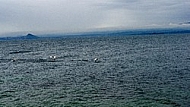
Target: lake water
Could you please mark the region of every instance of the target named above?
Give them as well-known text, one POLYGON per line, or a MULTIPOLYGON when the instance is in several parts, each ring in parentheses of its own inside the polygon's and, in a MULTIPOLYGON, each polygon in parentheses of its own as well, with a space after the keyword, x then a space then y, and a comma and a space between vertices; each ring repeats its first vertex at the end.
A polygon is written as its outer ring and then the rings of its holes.
POLYGON ((90 37, 46 39, 7 41, 0 41, 0 107, 12 106, 17 107, 25 106, 27 107, 32 106, 39 107, 43 106, 50 107, 127 107, 189 107, 190 105, 190 34, 174 34, 172 35, 126 36, 90 37), (55 60, 48 58, 53 55, 57 56, 55 60), (94 61, 95 57, 99 60, 94 61))

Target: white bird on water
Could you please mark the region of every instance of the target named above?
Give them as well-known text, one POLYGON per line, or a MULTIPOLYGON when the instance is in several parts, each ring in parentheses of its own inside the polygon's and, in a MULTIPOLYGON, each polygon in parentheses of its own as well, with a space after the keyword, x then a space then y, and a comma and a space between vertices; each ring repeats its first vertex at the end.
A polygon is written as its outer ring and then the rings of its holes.
POLYGON ((49 58, 53 61, 55 61, 56 57, 54 54, 53 56, 49 56, 49 58))
POLYGON ((14 58, 10 61, 14 62, 18 59, 14 58))
POLYGON ((97 63, 99 62, 98 58, 94 58, 94 62, 97 63))

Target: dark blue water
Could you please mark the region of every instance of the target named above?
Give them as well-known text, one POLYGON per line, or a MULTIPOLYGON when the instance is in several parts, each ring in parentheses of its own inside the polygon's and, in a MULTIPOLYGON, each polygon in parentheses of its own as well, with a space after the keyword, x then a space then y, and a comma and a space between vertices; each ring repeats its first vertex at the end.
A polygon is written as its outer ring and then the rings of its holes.
POLYGON ((56 106, 61 107, 144 107, 190 107, 190 35, 188 34, 176 35, 127 36, 97 37, 50 39, 27 40, 9 41, 0 41, 0 107, 13 106, 21 107, 22 106, 41 106, 52 107, 56 106), (53 55, 57 56, 55 60, 48 57, 53 55), (98 61, 94 62, 94 58, 98 58, 98 61))

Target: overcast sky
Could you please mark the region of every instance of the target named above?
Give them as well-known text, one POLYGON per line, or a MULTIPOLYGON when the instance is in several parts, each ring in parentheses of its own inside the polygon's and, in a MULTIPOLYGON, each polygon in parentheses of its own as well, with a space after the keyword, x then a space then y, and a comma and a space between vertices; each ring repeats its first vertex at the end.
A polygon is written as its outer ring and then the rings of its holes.
POLYGON ((0 35, 6 35, 4 34, 19 32, 39 34, 48 33, 61 33, 78 32, 89 31, 121 29, 128 29, 151 28, 156 28, 179 27, 186 27, 190 25, 190 0, 0 0, 0 35))

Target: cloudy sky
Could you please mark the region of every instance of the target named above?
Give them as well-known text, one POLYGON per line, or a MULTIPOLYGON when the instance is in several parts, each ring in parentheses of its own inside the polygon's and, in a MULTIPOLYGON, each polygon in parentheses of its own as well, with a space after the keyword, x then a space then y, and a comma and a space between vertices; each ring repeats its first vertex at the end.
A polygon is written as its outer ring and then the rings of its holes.
POLYGON ((126 29, 153 28, 183 27, 190 27, 190 0, 0 0, 0 35, 3 35, 17 33, 32 33, 36 34, 51 33, 62 33, 77 32, 92 31, 103 30, 126 29))

